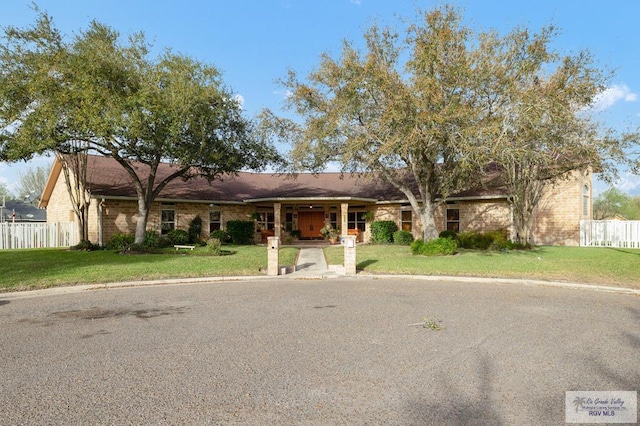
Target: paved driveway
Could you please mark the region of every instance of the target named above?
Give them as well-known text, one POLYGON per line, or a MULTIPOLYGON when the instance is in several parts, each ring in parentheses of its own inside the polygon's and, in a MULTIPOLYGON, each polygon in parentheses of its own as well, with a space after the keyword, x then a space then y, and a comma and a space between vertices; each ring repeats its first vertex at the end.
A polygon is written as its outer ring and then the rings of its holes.
POLYGON ((65 295, 8 300, 0 295, 0 379, 0 424, 352 424, 563 424, 565 390, 640 390, 640 299, 635 296, 562 289, 493 284, 361 278, 321 280, 273 280, 102 290, 65 295))

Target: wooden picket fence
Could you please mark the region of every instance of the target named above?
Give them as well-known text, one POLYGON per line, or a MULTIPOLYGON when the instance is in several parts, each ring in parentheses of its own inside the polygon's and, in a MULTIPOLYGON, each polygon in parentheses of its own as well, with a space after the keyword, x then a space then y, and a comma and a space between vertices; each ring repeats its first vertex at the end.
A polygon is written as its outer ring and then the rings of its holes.
POLYGON ((594 220, 584 220, 580 222, 580 246, 589 247, 603 247, 626 248, 640 248, 640 221, 602 220, 598 221, 594 220))
POLYGON ((33 248, 56 247, 68 247, 78 244, 78 235, 76 224, 72 222, 62 223, 42 223, 2 222, 0 225, 0 249, 14 249, 33 248))

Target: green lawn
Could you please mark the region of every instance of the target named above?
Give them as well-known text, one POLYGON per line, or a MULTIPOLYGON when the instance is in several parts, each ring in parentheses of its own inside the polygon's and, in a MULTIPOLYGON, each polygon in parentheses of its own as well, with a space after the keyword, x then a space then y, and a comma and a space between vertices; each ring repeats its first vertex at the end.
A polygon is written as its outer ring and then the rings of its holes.
MULTIPOLYGON (((529 251, 486 252, 472 251, 465 251, 453 256, 435 257, 413 256, 407 246, 379 245, 363 245, 357 247, 357 268, 371 273, 386 274, 407 274, 521 278, 560 281, 640 288, 640 249, 630 249, 563 247, 539 247, 529 251)), ((343 253, 340 247, 330 247, 325 249, 325 255, 329 264, 343 264, 343 253)))
MULTIPOLYGON (((0 291, 44 288, 53 286, 124 281, 217 276, 259 275, 266 274, 267 252, 264 246, 223 246, 223 250, 230 250, 233 254, 222 256, 208 256, 205 247, 199 247, 192 251, 175 252, 172 248, 167 254, 124 255, 111 251, 97 251, 87 252, 62 249, 41 249, 7 250, 0 251, 0 291)), ((280 253, 280 265, 294 265, 298 250, 294 248, 281 248, 280 253)))

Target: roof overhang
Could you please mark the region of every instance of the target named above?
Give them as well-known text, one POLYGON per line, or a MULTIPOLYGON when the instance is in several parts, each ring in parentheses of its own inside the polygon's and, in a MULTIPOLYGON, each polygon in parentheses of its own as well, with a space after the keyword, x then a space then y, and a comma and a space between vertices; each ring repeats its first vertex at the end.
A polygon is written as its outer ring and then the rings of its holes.
MULTIPOLYGON (((220 205, 224 204, 229 205, 242 205, 246 203, 242 202, 230 201, 206 200, 175 199, 169 198, 160 198, 162 197, 154 199, 154 202, 171 203, 184 203, 207 204, 211 204, 220 205)), ((92 194, 91 198, 99 200, 104 200, 133 201, 137 202, 137 197, 115 196, 104 195, 96 194, 92 194)))
POLYGON ((377 201, 376 199, 356 197, 346 196, 344 197, 276 197, 262 198, 248 199, 244 201, 247 203, 276 202, 276 203, 291 202, 289 203, 298 202, 304 203, 315 202, 346 202, 353 201, 357 202, 376 203, 377 201))

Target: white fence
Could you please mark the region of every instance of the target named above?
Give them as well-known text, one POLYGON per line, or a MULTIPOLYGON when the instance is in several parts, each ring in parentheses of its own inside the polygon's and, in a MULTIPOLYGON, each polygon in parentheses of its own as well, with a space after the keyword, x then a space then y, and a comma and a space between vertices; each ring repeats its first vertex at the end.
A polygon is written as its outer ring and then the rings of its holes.
POLYGON ((31 248, 54 247, 66 247, 78 244, 78 235, 75 223, 22 223, 2 222, 0 225, 0 249, 14 249, 31 248))
POLYGON ((605 247, 628 248, 640 248, 640 221, 618 221, 614 220, 592 221, 584 220, 580 222, 580 246, 591 247, 605 247))

